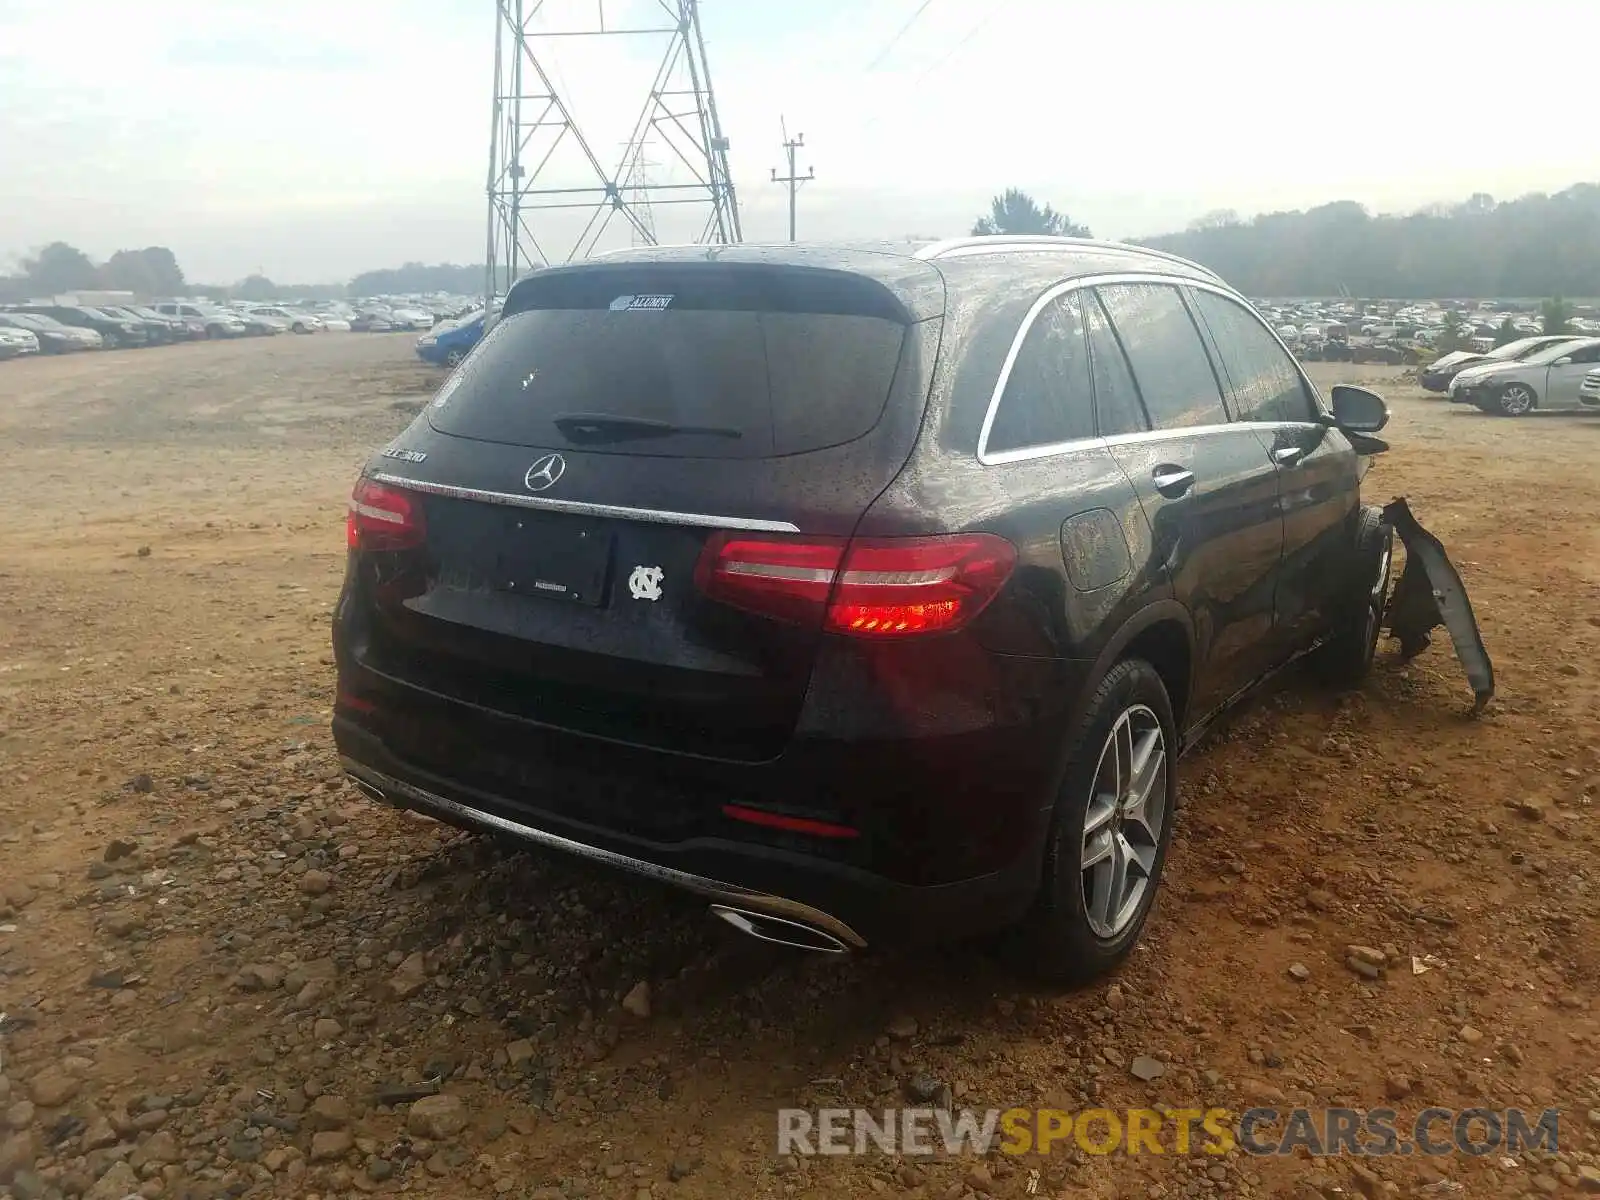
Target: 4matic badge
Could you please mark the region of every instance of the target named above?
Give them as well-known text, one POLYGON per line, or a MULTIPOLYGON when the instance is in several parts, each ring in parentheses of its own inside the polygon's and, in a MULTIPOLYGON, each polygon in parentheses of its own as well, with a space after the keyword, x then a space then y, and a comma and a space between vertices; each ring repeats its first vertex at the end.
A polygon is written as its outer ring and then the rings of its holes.
POLYGON ((664 576, 664 570, 658 566, 649 566, 639 565, 634 567, 628 578, 628 586, 633 599, 654 601, 659 600, 663 594, 660 586, 664 576))

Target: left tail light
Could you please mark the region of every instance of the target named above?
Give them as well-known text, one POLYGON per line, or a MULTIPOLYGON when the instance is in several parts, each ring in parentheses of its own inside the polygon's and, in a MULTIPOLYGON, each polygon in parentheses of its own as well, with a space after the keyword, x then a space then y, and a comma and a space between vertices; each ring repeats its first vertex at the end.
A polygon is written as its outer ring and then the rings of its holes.
POLYGON ((420 495, 363 477, 355 485, 347 512, 347 547, 354 551, 395 551, 417 548, 424 544, 426 530, 420 495))

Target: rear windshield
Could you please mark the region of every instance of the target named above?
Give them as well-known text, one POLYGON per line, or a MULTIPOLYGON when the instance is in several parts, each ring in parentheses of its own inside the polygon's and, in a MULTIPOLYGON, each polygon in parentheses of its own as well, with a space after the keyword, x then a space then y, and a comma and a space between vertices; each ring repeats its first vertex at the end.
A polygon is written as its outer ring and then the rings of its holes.
POLYGON ((441 432, 485 441, 672 457, 763 458, 810 451, 851 441, 869 432, 880 418, 897 370, 909 317, 882 284, 843 272, 746 264, 693 264, 581 268, 533 277, 517 286, 504 314, 433 401, 429 420, 441 432))

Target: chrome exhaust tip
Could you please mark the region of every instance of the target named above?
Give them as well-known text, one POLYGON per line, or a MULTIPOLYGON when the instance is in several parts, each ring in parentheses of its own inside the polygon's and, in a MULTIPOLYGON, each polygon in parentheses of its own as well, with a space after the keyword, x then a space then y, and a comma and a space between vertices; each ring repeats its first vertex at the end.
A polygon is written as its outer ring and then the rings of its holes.
POLYGON ((711 913, 742 933, 762 941, 817 953, 841 955, 850 953, 850 947, 830 933, 805 923, 714 903, 710 908, 711 913))
POLYGON ((363 795, 372 800, 390 807, 395 807, 394 803, 385 795, 383 791, 362 777, 352 772, 346 772, 346 776, 363 795))

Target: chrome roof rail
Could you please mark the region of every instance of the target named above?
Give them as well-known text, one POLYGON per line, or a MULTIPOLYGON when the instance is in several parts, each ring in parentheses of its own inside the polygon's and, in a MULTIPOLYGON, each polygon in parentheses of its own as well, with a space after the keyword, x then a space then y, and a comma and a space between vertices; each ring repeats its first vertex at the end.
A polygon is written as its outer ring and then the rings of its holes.
POLYGON ((1048 250, 1069 251, 1074 249, 1111 251, 1161 259, 1190 268, 1211 279, 1221 280, 1214 272, 1200 264, 1172 253, 1139 245, 1102 239, 1062 237, 1047 235, 975 235, 938 241, 921 247, 914 253, 916 258, 926 260, 1019 250, 1048 250))

